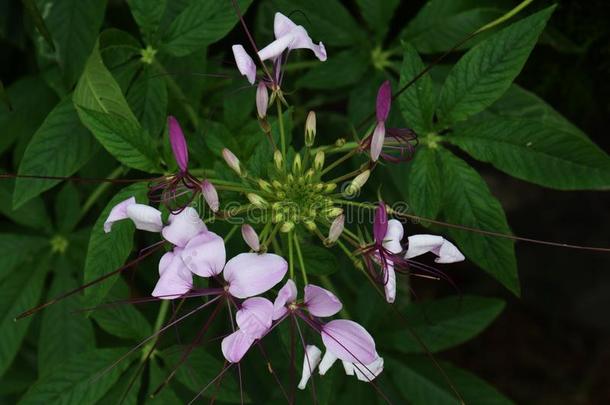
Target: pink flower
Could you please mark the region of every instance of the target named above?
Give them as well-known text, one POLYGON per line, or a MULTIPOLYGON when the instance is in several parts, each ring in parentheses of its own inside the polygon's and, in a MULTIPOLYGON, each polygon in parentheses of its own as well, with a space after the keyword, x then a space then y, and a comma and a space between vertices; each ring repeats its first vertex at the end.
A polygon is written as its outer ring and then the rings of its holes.
POLYGON ((168 252, 163 255, 159 263, 159 279, 151 295, 161 299, 174 299, 179 297, 191 290, 193 283, 192 274, 183 262, 180 254, 182 249, 177 247, 172 251, 168 252))

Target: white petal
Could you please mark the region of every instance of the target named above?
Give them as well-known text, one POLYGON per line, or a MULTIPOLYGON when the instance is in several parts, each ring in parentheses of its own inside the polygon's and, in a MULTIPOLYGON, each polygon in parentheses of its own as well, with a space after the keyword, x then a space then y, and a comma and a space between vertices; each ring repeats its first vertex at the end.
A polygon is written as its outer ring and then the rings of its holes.
POLYGON ((162 235, 166 240, 179 247, 183 247, 193 238, 201 232, 208 230, 199 216, 198 211, 191 207, 187 207, 175 215, 170 213, 169 220, 169 225, 165 226, 162 231, 162 235))
POLYGON ((276 12, 274 18, 274 34, 276 39, 283 36, 298 26, 287 17, 280 12, 276 12))
POLYGON ((289 49, 290 46, 294 38, 292 33, 288 33, 272 42, 258 52, 259 58, 263 61, 276 58, 282 54, 285 50, 289 49))
POLYGON ((455 245, 440 236, 425 234, 408 236, 409 243, 405 258, 409 259, 426 253, 431 252, 438 256, 439 256, 434 262, 441 263, 451 263, 461 261, 463 261, 465 258, 455 245))
POLYGON ((354 374, 354 364, 350 362, 346 361, 342 361, 342 362, 346 375, 353 376, 354 374))
POLYGON ((378 356, 373 362, 365 366, 358 364, 353 365, 355 374, 359 381, 369 382, 373 380, 383 371, 384 363, 383 358, 378 356))
POLYGON ((136 204, 135 197, 131 197, 114 206, 110 212, 103 226, 105 234, 106 233, 110 232, 112 227, 113 223, 128 218, 127 211, 127 207, 136 204))
POLYGON ((153 232, 160 232, 163 227, 161 216, 161 212, 155 208, 142 204, 136 204, 138 203, 127 206, 126 211, 127 217, 133 221, 137 229, 153 232))
POLYGON ((395 301, 396 293, 396 276, 393 264, 388 263, 388 265, 386 269, 387 273, 387 281, 384 288, 387 303, 392 303, 395 301))
POLYGON ((306 348, 304 358, 302 372, 302 376, 298 386, 299 389, 304 390, 309 379, 320 361, 321 356, 321 352, 319 348, 313 345, 308 345, 306 348))
POLYGON ((392 253, 396 254, 400 253, 403 249, 400 243, 404 235, 404 228, 401 222, 395 219, 388 220, 388 225, 385 237, 384 236, 383 246, 392 253))
POLYGON ((250 56, 246 52, 242 45, 233 45, 232 49, 238 69, 242 75, 246 76, 250 84, 254 84, 256 77, 256 66, 254 62, 250 56))
POLYGON ((319 365, 319 373, 320 375, 324 375, 336 361, 338 359, 336 355, 329 350, 326 350, 326 351, 319 365))

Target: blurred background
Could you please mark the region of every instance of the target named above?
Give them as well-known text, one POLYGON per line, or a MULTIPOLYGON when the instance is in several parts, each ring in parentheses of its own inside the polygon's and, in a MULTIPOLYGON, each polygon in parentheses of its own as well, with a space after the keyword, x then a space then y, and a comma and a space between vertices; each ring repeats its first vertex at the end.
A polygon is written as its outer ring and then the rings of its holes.
MULTIPOLYGON (((482 376, 518 403, 554 404, 558 403, 591 404, 610 403, 610 255, 519 242, 516 248, 523 295, 521 299, 515 298, 496 282, 470 265, 462 264, 451 268, 451 274, 461 293, 504 297, 508 304, 506 310, 484 333, 468 343, 444 353, 443 357, 482 376)), ((560 0, 549 26, 516 82, 539 96, 590 136, 605 151, 610 151, 610 80, 610 2, 603 0, 560 0)), ((509 222, 516 235, 553 241, 596 246, 610 246, 610 196, 602 191, 562 192, 546 189, 509 177, 483 164, 471 162, 483 175, 506 210, 509 222)), ((29 40, 20 27, 23 23, 14 10, 22 8, 17 0, 0 0, 0 77, 6 88, 26 74, 36 70, 36 63, 29 40)), ((113 0, 109 2, 105 25, 138 32, 125 3, 113 0)), ((418 301, 455 292, 450 286, 439 283, 416 281, 414 286, 418 301)), ((417 13, 424 1, 403 1, 395 14, 390 31, 397 31, 417 13)), ((235 42, 242 42, 242 33, 236 29, 228 37, 212 48, 222 49, 235 42)), ((14 157, 5 152, 0 159, 1 167, 10 172, 14 157)), ((253 24, 257 12, 248 12, 248 21, 253 24)), ((344 111, 345 104, 330 104, 339 111, 344 111)), ((347 8, 356 9, 352 1, 345 1, 347 8)), ((536 7, 552 3, 538 0, 536 7)))

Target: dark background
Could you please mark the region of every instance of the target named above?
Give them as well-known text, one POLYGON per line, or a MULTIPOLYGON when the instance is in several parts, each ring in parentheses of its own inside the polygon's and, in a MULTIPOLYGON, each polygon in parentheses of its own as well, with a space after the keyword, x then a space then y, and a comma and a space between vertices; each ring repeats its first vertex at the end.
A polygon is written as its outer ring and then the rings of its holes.
MULTIPOLYGON (((509 303, 502 316, 484 333, 468 343, 441 355, 485 378, 518 403, 568 403, 579 404, 610 403, 610 260, 608 254, 558 248, 519 242, 516 246, 523 296, 517 299, 488 277, 464 264, 451 270, 459 284, 461 292, 503 297, 509 303)), ((555 34, 552 45, 545 41, 535 49, 517 83, 537 94, 584 131, 604 150, 610 150, 609 122, 610 113, 610 2, 606 0, 561 0, 549 25, 555 34)), ((605 192, 560 192, 541 188, 504 175, 487 166, 475 163, 503 204, 514 233, 521 236, 593 246, 609 246, 610 198, 605 192)), ((25 38, 13 38, 13 44, 0 43, 0 77, 6 86, 34 66, 31 53, 22 52, 17 45, 25 38)), ((452 292, 451 287, 427 282, 415 285, 420 299, 452 292)), ((398 11, 405 22, 416 13, 424 1, 404 1, 398 11)), ((130 24, 114 7, 107 16, 113 26, 130 24)), ((5 2, 4 7, 22 7, 16 0, 5 2)), ((9 21, 8 24, 22 24, 22 21, 9 21)), ((350 8, 355 8, 354 2, 347 2, 350 8)))

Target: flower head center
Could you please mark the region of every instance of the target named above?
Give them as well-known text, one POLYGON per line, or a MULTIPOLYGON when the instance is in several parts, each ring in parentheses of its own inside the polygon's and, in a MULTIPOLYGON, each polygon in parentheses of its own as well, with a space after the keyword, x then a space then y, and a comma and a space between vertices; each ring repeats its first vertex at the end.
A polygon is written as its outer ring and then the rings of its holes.
POLYGON ((69 246, 69 242, 65 237, 60 235, 57 235, 52 238, 50 242, 52 251, 54 253, 64 254, 69 246))

